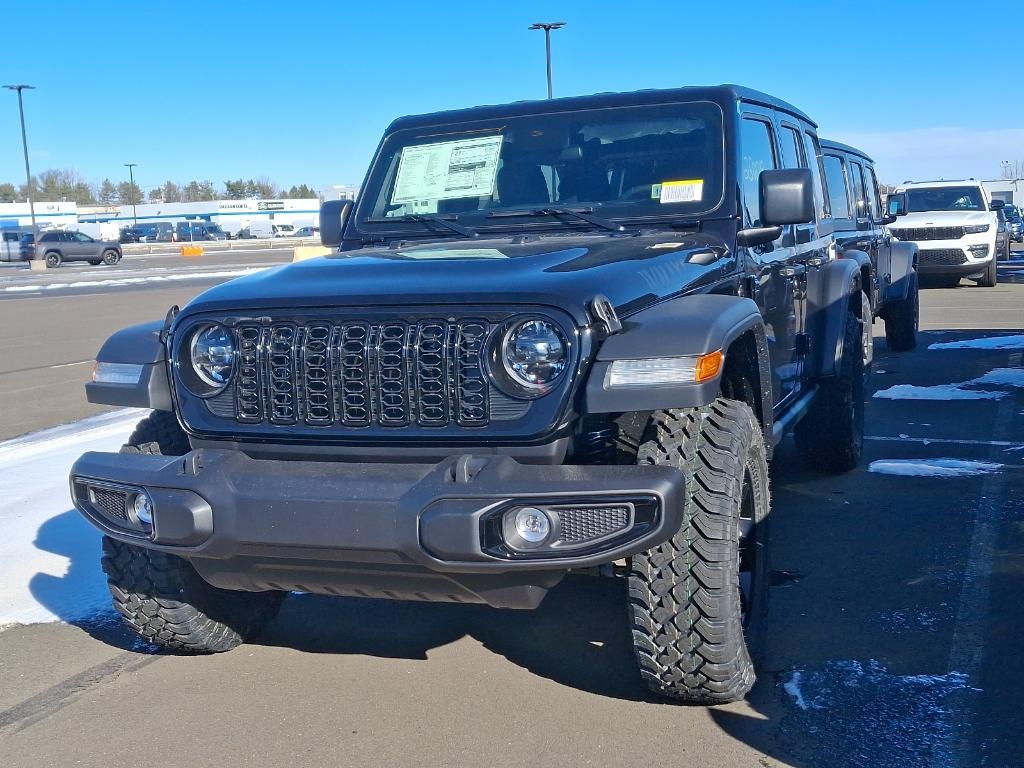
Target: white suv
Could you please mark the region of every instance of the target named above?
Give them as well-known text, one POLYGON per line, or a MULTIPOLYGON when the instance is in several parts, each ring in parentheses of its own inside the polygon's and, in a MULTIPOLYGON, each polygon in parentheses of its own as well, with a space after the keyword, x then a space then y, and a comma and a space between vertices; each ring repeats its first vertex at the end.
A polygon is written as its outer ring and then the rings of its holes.
POLYGON ((889 229, 897 240, 915 242, 919 248, 918 272, 923 276, 940 276, 953 286, 963 277, 974 279, 984 286, 996 286, 996 254, 998 219, 994 209, 1003 205, 1002 201, 993 201, 979 182, 968 180, 906 183, 898 187, 889 198, 889 212, 899 218, 889 229))

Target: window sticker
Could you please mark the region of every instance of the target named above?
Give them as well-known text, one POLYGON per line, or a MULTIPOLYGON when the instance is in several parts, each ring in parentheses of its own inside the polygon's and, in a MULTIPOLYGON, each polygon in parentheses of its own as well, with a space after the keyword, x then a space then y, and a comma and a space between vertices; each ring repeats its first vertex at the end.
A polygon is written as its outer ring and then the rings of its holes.
POLYGON ((390 203, 396 205, 431 200, 443 200, 456 198, 490 196, 493 191, 500 151, 503 139, 500 134, 425 145, 409 146, 402 149, 396 180, 390 203))
POLYGON ((658 198, 661 204, 671 203, 701 202, 703 194, 703 178, 694 180, 688 180, 666 181, 661 184, 658 193, 658 198))

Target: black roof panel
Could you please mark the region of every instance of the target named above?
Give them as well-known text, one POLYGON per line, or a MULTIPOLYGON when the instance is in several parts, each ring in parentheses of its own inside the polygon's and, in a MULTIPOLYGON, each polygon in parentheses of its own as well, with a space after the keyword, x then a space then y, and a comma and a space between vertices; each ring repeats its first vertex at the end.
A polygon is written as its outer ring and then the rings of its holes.
POLYGON ((831 149, 840 151, 858 156, 872 163, 874 162, 872 158, 863 151, 846 144, 827 139, 821 138, 820 143, 822 149, 831 149))
POLYGON ((775 108, 793 115, 815 126, 815 122, 803 112, 785 101, 756 90, 736 85, 726 84, 715 86, 696 86, 667 89, 647 89, 628 92, 609 92, 553 99, 521 101, 497 105, 486 105, 397 118, 387 130, 392 131, 427 126, 549 112, 571 111, 616 106, 646 105, 701 100, 723 103, 741 100, 775 108))

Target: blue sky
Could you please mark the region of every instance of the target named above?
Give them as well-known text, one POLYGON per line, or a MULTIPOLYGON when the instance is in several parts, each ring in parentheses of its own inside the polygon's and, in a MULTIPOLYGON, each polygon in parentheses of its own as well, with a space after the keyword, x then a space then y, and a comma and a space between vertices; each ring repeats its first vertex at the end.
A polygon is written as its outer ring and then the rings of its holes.
MULTIPOLYGON (((32 169, 74 168, 91 181, 122 178, 124 162, 137 162, 136 179, 144 189, 172 181, 268 176, 281 185, 359 183, 383 129, 397 115, 545 96, 543 33, 526 31, 533 21, 566 20, 569 26, 553 34, 555 96, 736 81, 793 101, 819 122, 822 134, 857 143, 875 156, 882 180, 968 176, 998 178, 1001 160, 1024 160, 1024 99, 1019 99, 1016 68, 1001 32, 1011 21, 999 7, 942 1, 926 2, 648 2, 389 2, 125 2, 87 3, 52 0, 44 3, 18 2, 4 11, 5 36, 0 81, 33 83, 39 89, 25 94, 32 169), (61 45, 41 44, 59 30, 61 45), (992 73, 995 61, 1009 62, 1001 73, 992 73), (851 25, 853 7, 861 13, 862 23, 851 25)), ((0 181, 24 180, 15 94, 0 90, 0 181)))

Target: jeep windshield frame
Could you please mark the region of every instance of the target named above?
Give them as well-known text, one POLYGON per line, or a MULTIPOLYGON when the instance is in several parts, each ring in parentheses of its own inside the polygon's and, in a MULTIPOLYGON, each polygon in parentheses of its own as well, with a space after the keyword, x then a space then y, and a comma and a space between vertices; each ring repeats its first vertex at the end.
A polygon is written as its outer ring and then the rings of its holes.
POLYGON ((367 241, 458 236, 458 232, 426 229, 411 216, 457 217, 460 224, 483 235, 515 231, 604 230, 581 217, 537 216, 538 209, 586 210, 598 218, 618 224, 667 222, 695 223, 714 214, 726 201, 726 117, 720 103, 700 98, 690 101, 566 110, 494 117, 396 130, 384 136, 369 172, 354 215, 350 220, 345 237, 367 241))

